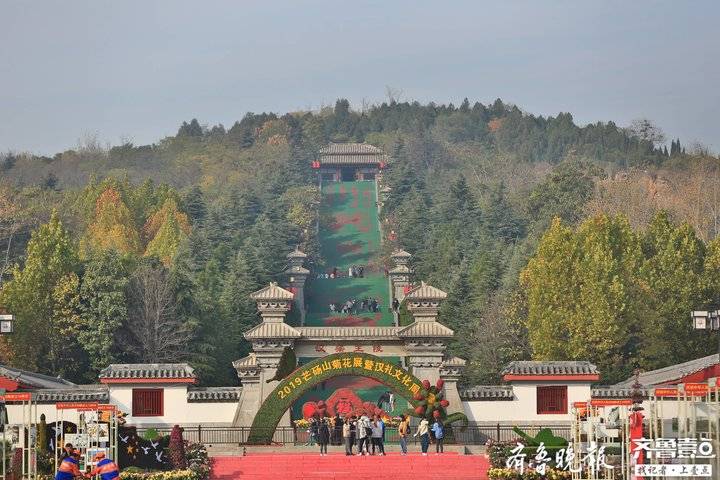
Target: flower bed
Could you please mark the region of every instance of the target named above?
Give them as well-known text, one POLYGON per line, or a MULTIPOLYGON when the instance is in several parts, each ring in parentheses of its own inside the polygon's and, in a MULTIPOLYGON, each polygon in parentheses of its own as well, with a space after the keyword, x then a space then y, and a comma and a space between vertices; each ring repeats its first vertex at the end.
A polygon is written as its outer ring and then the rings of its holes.
POLYGON ((506 468, 492 468, 488 470, 488 476, 489 480, 566 480, 572 477, 571 472, 548 468, 545 472, 545 475, 542 475, 533 470, 526 470, 521 475, 517 470, 506 468))
POLYGON ((197 472, 189 469, 184 470, 173 470, 169 471, 147 472, 124 471, 120 473, 120 478, 124 480, 203 480, 197 472))

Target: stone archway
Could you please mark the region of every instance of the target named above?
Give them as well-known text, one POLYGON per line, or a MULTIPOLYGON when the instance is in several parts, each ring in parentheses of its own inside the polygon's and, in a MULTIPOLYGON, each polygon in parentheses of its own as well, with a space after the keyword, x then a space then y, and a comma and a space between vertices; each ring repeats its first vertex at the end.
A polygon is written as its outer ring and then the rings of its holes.
POLYGON ((374 379, 385 385, 394 393, 406 399, 410 405, 416 406, 417 401, 412 397, 423 390, 422 382, 408 371, 392 363, 387 362, 385 358, 365 353, 338 353, 322 357, 301 366, 281 381, 265 400, 254 417, 248 439, 248 444, 269 444, 282 416, 303 393, 320 383, 334 377, 350 375, 362 376, 374 379))

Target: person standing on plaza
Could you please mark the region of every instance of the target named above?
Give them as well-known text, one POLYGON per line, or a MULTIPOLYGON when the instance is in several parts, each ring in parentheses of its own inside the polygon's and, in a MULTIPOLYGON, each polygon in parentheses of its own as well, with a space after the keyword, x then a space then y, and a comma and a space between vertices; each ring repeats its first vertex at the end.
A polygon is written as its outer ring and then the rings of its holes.
POLYGON ((327 455, 327 447, 330 440, 330 431, 328 426, 327 419, 323 418, 320 423, 318 429, 318 443, 320 446, 320 455, 322 456, 327 455))
POLYGON ((369 424, 369 420, 367 416, 363 414, 360 418, 357 424, 358 446, 358 455, 364 455, 369 453, 369 444, 371 436, 371 429, 369 424))
POLYGON ((350 426, 351 451, 352 453, 352 446, 356 444, 357 438, 357 418, 354 414, 350 418, 349 422, 350 426))
POLYGON ((440 419, 436 419, 431 428, 436 441, 436 454, 444 453, 443 451, 444 427, 440 419))
POLYGON ((374 456, 376 447, 379 455, 385 455, 384 449, 383 438, 383 429, 384 425, 377 415, 375 416, 372 423, 372 451, 374 456))
POLYGON ((304 446, 314 446, 317 440, 318 429, 318 425, 315 417, 311 417, 309 420, 308 435, 309 433, 308 441, 304 446))
POLYGON ((343 420, 338 413, 337 413, 334 419, 333 432, 332 436, 333 440, 331 443, 334 445, 343 445, 343 430, 344 424, 343 420))
POLYGON ((409 423, 410 421, 408 416, 403 414, 401 417, 401 421, 398 427, 398 432, 400 439, 401 454, 406 456, 407 452, 407 437, 409 433, 409 423))
POLYGON ((352 448, 353 442, 352 444, 351 427, 351 418, 346 418, 343 424, 342 429, 342 435, 345 447, 345 454, 349 456, 354 454, 352 452, 352 448))
POLYGON ((418 426, 416 433, 415 432, 414 437, 420 437, 421 443, 422 455, 427 457, 427 452, 429 444, 429 423, 427 419, 423 418, 418 426))

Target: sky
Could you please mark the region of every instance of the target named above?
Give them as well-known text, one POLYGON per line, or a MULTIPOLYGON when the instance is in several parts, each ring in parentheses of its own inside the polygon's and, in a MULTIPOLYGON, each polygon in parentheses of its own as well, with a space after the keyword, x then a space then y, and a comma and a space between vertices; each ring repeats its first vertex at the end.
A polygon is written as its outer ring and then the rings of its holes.
POLYGON ((0 0, 0 151, 25 151, 47 155, 75 147, 80 139, 91 133, 112 145, 128 139, 137 145, 152 143, 175 133, 182 121, 197 118, 201 124, 230 126, 247 112, 307 110, 333 104, 338 97, 347 98, 355 106, 386 101, 386 86, 402 92, 402 100, 459 104, 464 98, 489 104, 498 97, 532 114, 550 115, 569 111, 578 124, 611 120, 624 127, 636 118, 650 118, 671 138, 679 137, 685 145, 697 141, 717 152, 720 148, 720 28, 720 3, 715 0, 686 2, 668 1, 422 1, 305 0, 271 1, 98 0, 48 1, 0 0))

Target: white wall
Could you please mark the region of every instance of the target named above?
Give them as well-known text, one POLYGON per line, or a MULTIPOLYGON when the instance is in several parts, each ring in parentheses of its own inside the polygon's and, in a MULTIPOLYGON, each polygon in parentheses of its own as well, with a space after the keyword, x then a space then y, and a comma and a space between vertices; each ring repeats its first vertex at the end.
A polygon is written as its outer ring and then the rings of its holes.
POLYGON ((573 402, 580 401, 587 401, 591 395, 590 383, 582 383, 576 382, 569 384, 562 384, 555 382, 512 382, 514 399, 501 401, 471 400, 463 401, 465 412, 471 422, 493 422, 497 423, 528 422, 570 422, 572 418, 571 407, 573 402), (537 414, 537 386, 554 386, 557 385, 568 385, 568 414, 537 414))
POLYGON ((144 426, 158 426, 180 424, 184 425, 207 424, 217 424, 232 425, 238 405, 236 402, 228 402, 188 403, 187 398, 187 385, 156 385, 109 384, 110 403, 117 405, 120 410, 127 413, 126 421, 129 425, 144 426), (132 417, 132 392, 133 388, 163 388, 164 415, 152 417, 132 417))

